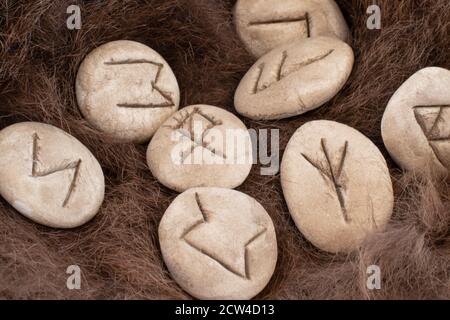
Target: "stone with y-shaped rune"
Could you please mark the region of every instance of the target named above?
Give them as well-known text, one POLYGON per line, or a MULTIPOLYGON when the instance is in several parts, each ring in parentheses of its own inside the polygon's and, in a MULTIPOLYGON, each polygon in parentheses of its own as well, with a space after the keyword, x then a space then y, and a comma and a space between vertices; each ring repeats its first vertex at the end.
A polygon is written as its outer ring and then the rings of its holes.
POLYGON ((447 176, 450 166, 450 71, 442 68, 430 67, 419 71, 406 80, 390 99, 383 116, 382 123, 382 134, 385 145, 393 159, 403 168, 419 174, 430 173, 440 176, 447 176))
POLYGON ((356 249, 368 235, 383 229, 389 221, 393 207, 393 193, 392 184, 385 160, 375 145, 366 137, 351 127, 333 121, 312 121, 300 127, 289 141, 281 164, 281 181, 284 195, 290 212, 297 226, 308 240, 320 249, 331 252, 349 252, 356 249))
POLYGON ((176 198, 166 211, 159 225, 159 240, 164 260, 172 276, 182 288, 195 297, 201 299, 250 299, 259 293, 268 283, 274 271, 277 259, 277 247, 276 236, 272 220, 263 207, 254 199, 240 192, 228 189, 214 188, 194 188, 183 193, 176 198))
POLYGON ((0 131, 0 194, 16 209, 25 216, 38 223, 55 228, 73 228, 81 225, 93 218, 100 208, 104 195, 104 178, 102 170, 98 162, 89 150, 74 137, 53 126, 41 123, 31 122, 25 122, 12 125, 0 131))
POLYGON ((110 135, 123 141, 132 141, 138 143, 148 141, 153 134, 166 119, 178 109, 180 97, 178 84, 174 74, 167 62, 154 50, 140 43, 132 41, 121 40, 107 43, 93 50, 83 61, 78 72, 76 82, 76 92, 79 107, 86 119, 96 128, 110 135))

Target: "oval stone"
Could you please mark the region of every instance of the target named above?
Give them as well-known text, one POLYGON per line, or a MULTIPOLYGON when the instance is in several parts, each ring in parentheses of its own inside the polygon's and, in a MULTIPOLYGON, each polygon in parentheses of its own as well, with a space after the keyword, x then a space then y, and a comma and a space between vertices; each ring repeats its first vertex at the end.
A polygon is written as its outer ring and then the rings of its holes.
POLYGON ((183 108, 164 123, 154 136, 147 150, 147 162, 152 173, 162 184, 171 189, 181 192, 194 187, 215 187, 234 188, 242 184, 249 174, 252 164, 252 143, 248 130, 239 118, 227 111, 216 107, 205 105, 195 105, 183 108))
POLYGON ((258 58, 275 48, 299 39, 305 39, 320 36, 336 37, 347 42, 350 38, 348 26, 337 4, 332 0, 239 0, 235 6, 234 17, 237 32, 240 37, 247 48, 254 56, 258 58))
POLYGON ((390 100, 385 111, 382 121, 382 134, 385 145, 393 159, 403 168, 417 173, 432 172, 442 176, 447 175, 450 167, 450 71, 442 68, 430 67, 419 71, 412 76, 398 89, 390 100))
POLYGON ((0 194, 17 210, 25 216, 36 222, 50 227, 61 228, 72 228, 80 226, 94 217, 101 206, 104 196, 104 178, 102 170, 97 160, 87 148, 74 137, 53 126, 41 123, 31 122, 24 122, 12 125, 0 131, 0 194))
POLYGON ((117 139, 139 143, 147 141, 165 120, 178 109, 180 97, 178 84, 174 74, 167 62, 154 50, 140 43, 132 41, 121 40, 107 43, 93 50, 83 61, 78 72, 76 82, 76 92, 79 107, 85 118, 96 128, 117 139))
POLYGON ((335 253, 340 252, 349 252, 358 248, 367 236, 384 228, 391 217, 393 206, 393 192, 391 178, 384 158, 376 146, 367 138, 356 130, 346 125, 330 121, 314 121, 305 124, 297 130, 288 143, 281 165, 281 183, 291 216, 302 233, 311 243, 322 250, 335 253))
POLYGON ((236 91, 234 100, 236 109, 240 114, 255 120, 270 120, 286 118, 302 114, 319 107, 334 97, 342 88, 351 74, 354 61, 353 51, 346 43, 334 38, 319 37, 305 40, 301 40, 275 49, 264 56, 253 65, 241 81, 236 91))
POLYGON ((200 299, 250 299, 259 293, 268 283, 275 269, 277 258, 277 245, 276 236, 272 220, 263 207, 254 199, 238 191, 218 188, 194 188, 183 193, 176 198, 166 211, 159 225, 159 239, 163 258, 174 280, 186 291, 193 296, 200 299))

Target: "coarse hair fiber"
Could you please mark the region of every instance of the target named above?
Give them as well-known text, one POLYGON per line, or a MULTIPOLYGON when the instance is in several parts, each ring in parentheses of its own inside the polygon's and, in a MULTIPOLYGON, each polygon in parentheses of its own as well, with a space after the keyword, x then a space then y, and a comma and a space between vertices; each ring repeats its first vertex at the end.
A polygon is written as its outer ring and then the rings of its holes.
MULTIPOLYGON (((162 259, 157 232, 160 219, 177 193, 166 188, 156 181, 145 163, 146 144, 120 143, 95 130, 83 117, 76 103, 75 80, 79 64, 91 50, 109 41, 124 39, 138 41, 158 51, 172 67, 180 85, 182 107, 199 103, 219 106, 234 113, 233 98, 239 81, 255 61, 238 38, 233 22, 233 0, 102 0, 95 1, 9 0, 0 2, 0 129, 21 121, 39 121, 56 126, 72 134, 90 149, 103 167, 106 185, 105 200, 97 216, 85 225, 71 230, 52 229, 35 223, 19 214, 4 199, 0 199, 0 299, 192 299, 172 279, 162 259), (69 30, 66 25, 67 6, 77 4, 81 7, 82 25, 80 30, 69 30), (81 290, 68 290, 66 268, 77 264, 82 270, 81 290)), ((450 299, 450 203, 448 182, 404 172, 393 162, 383 144, 380 129, 382 116, 389 99, 404 81, 421 68, 434 66, 450 69, 450 0, 337 0, 350 28, 356 61, 350 79, 338 95, 319 109, 300 116, 278 121, 254 121, 240 117, 250 129, 280 129, 281 155, 290 137, 304 122, 321 119, 334 120, 356 128, 372 140, 386 157, 394 185, 395 203, 392 219, 386 229, 366 239, 359 250, 347 255, 326 253, 312 246, 296 228, 283 197, 279 176, 262 176, 259 165, 254 165, 249 178, 237 189, 253 197, 263 205, 273 219, 277 235, 279 252, 277 266, 271 281, 255 299, 450 299), (367 267, 378 265, 382 272, 381 290, 369 290, 366 285, 367 267), (382 25, 380 30, 367 29, 367 7, 376 3, 381 9, 382 25)))

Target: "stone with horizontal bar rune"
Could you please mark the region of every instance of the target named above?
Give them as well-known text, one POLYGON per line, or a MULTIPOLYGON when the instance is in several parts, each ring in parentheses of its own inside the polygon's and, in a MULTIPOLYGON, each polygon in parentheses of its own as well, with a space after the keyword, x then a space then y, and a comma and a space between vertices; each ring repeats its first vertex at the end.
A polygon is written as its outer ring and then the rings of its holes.
POLYGON ((275 48, 282 45, 298 40, 321 36, 335 37, 343 41, 348 42, 350 37, 347 24, 335 0, 239 0, 235 6, 234 15, 234 20, 238 34, 247 48, 254 56, 258 58, 275 48))

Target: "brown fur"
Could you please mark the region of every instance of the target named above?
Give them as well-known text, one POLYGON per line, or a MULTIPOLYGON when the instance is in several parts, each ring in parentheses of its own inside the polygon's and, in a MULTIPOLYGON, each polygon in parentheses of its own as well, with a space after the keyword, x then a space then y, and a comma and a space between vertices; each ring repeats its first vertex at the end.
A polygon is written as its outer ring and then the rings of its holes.
MULTIPOLYGON (((203 103, 221 106, 233 111, 233 95, 239 81, 253 62, 236 35, 232 22, 233 0, 169 0, 125 1, 121 0, 81 1, 83 24, 81 31, 68 31, 65 23, 67 6, 77 1, 51 1, 4 0, 0 2, 0 129, 16 122, 28 120, 45 122, 66 130, 83 142, 95 155, 103 167, 107 185, 104 204, 96 218, 82 227, 68 231, 51 229, 38 225, 23 217, 4 200, 0 200, 0 298, 161 299, 180 299, 189 298, 170 277, 161 258, 157 234, 158 224, 165 210, 177 194, 161 186, 152 176, 145 162, 146 145, 118 144, 92 128, 81 115, 76 103, 74 85, 77 69, 84 56, 95 47, 112 40, 127 39, 139 41, 159 51, 172 66, 180 84, 182 96, 181 106, 203 103), (82 290, 69 291, 66 287, 66 267, 73 264, 79 265, 83 272, 82 290)), ((333 100, 314 112, 287 120, 260 122, 244 120, 250 128, 280 128, 282 150, 296 129, 305 122, 314 119, 331 119, 353 126, 371 138, 387 157, 394 182, 396 199, 395 212, 387 230, 368 239, 360 251, 348 256, 335 256, 319 251, 306 241, 290 218, 281 190, 279 177, 260 176, 258 164, 240 190, 256 198, 268 211, 275 223, 279 245, 279 260, 273 279, 258 299, 338 299, 450 298, 450 202, 448 184, 416 179, 401 172, 388 156, 380 135, 380 121, 388 100, 401 83, 419 69, 428 66, 450 67, 450 2, 446 0, 340 0, 339 4, 352 30, 356 62, 349 83, 333 100), (366 8, 376 2, 382 9, 382 31, 371 31, 366 28, 366 8), (366 290, 366 266, 379 264, 383 275, 382 290, 366 290)))

